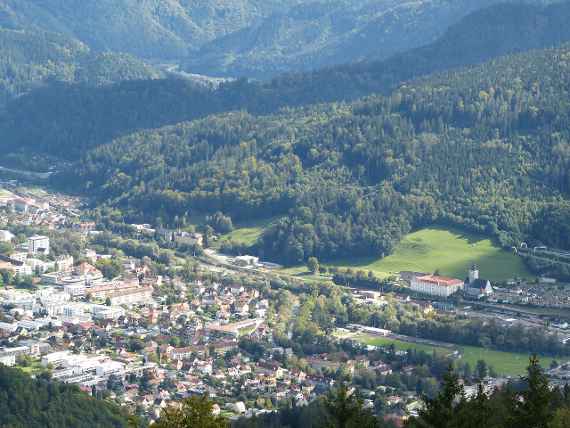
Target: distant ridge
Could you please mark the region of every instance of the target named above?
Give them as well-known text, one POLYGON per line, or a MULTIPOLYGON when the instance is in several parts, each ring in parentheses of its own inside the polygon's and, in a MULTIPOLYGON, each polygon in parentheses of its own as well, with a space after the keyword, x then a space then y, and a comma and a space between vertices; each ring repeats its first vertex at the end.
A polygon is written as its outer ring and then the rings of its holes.
POLYGON ((554 46, 570 39, 570 2, 544 7, 517 4, 500 5, 474 13, 452 28, 438 41, 428 46, 397 55, 384 61, 341 66, 316 72, 283 76, 266 83, 249 82, 245 80, 222 84, 217 90, 200 87, 183 79, 140 80, 101 87, 67 84, 53 84, 16 99, 7 106, 5 114, 0 114, 0 132, 7 137, 3 144, 6 149, 24 148, 76 158, 85 150, 141 129, 155 128, 203 117, 210 114, 242 109, 254 114, 269 114, 281 108, 327 102, 349 101, 375 93, 387 94, 402 83, 431 73, 479 63, 497 56, 537 48, 554 46), (32 119, 34 127, 22 127, 17 124, 32 119), (481 36, 482 27, 486 36, 481 36))

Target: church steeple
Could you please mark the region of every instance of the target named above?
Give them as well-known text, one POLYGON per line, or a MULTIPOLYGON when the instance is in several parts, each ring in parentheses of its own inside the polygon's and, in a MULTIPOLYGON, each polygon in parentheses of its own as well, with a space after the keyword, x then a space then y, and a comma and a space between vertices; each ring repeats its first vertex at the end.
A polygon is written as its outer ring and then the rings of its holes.
POLYGON ((479 280, 479 270, 476 264, 473 264, 470 269, 469 272, 469 282, 470 284, 474 283, 478 278, 479 280))

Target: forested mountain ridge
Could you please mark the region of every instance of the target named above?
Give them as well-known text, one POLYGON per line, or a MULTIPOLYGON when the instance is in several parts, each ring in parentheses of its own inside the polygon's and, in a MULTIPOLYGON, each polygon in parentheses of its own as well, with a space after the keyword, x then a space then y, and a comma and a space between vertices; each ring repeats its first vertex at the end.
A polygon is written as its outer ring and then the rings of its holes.
POLYGON ((77 387, 50 381, 42 377, 32 379, 18 370, 6 367, 0 364, 0 427, 16 427, 37 428, 51 427, 66 428, 120 428, 127 427, 127 416, 122 413, 119 408, 104 401, 97 400, 80 391, 77 387))
POLYGON ((284 76, 263 84, 244 80, 225 84, 217 89, 198 87, 183 79, 125 82, 102 88, 71 84, 54 84, 32 92, 11 102, 5 114, 0 116, 0 132, 5 136, 4 145, 14 149, 29 148, 74 159, 87 149, 141 129, 156 128, 202 117, 209 114, 242 109, 254 114, 270 114, 279 108, 343 100, 351 100, 374 93, 388 93, 404 81, 433 72, 480 62, 503 54, 535 47, 548 47, 570 40, 570 27, 564 24, 570 20, 570 3, 566 2, 544 8, 525 5, 501 5, 470 15, 460 24, 450 29, 443 38, 428 46, 395 56, 385 61, 343 66, 312 73, 284 76), (22 127, 18 124, 32 119, 34 127, 22 127), (486 37, 481 37, 482 28, 486 37))
POLYGON ((162 74, 130 55, 109 53, 94 54, 85 44, 61 34, 38 31, 12 30, 0 27, 0 106, 4 105, 8 100, 49 82, 57 81, 81 83, 91 86, 96 86, 125 80, 158 78, 162 74))
POLYGON ((570 137, 567 126, 570 116, 570 47, 558 48, 505 57, 471 69, 448 72, 404 85, 387 97, 375 96, 349 105, 331 104, 284 111, 275 115, 255 117, 243 112, 227 114, 155 130, 141 131, 92 150, 60 180, 66 183, 81 183, 82 189, 100 202, 119 208, 128 219, 167 220, 193 210, 222 211, 238 220, 277 215, 284 217, 267 230, 257 247, 260 254, 295 264, 313 255, 323 259, 353 255, 387 255, 404 234, 415 228, 436 222, 457 225, 493 235, 506 247, 523 241, 550 243, 554 238, 559 246, 570 248, 565 232, 570 214, 568 198, 570 190, 570 137), (539 229, 545 217, 554 233, 546 236, 539 229))
MULTIPOLYGON (((44 0, 40 2, 32 0, 0 0, 0 27, 33 31, 39 30, 59 33, 83 42, 95 52, 111 51, 131 54, 141 58, 186 63, 189 71, 215 75, 268 77, 283 72, 297 72, 364 59, 384 59, 396 53, 427 44, 437 39, 449 27, 471 12, 499 3, 505 0, 309 0, 142 0, 44 0)), ((523 0, 530 3, 543 3, 547 0, 523 0)))
POLYGON ((40 2, 33 0, 0 0, 0 27, 34 30, 38 29, 65 34, 83 42, 96 51, 109 51, 124 52, 145 58, 170 59, 184 57, 192 50, 215 38, 240 29, 276 12, 287 10, 290 6, 299 4, 301 0, 86 0, 44 0, 40 2))

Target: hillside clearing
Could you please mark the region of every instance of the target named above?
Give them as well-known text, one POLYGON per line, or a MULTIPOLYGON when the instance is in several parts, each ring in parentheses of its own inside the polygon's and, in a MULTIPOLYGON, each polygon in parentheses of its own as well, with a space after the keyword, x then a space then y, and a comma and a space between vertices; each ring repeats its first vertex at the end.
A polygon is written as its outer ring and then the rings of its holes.
POLYGON ((349 267, 357 269, 371 271, 381 277, 403 271, 433 272, 438 271, 443 275, 459 278, 465 278, 470 265, 477 264, 481 272, 481 276, 496 281, 507 280, 516 277, 528 278, 532 276, 519 257, 498 247, 487 237, 464 232, 457 229, 439 228, 426 228, 407 235, 397 246, 394 253, 382 259, 372 258, 365 260, 348 260, 335 263, 338 267, 349 267))
POLYGON ((262 234, 264 230, 272 224, 278 218, 271 218, 269 219, 238 223, 233 231, 220 237, 220 243, 231 241, 237 244, 251 246, 255 244, 262 234))

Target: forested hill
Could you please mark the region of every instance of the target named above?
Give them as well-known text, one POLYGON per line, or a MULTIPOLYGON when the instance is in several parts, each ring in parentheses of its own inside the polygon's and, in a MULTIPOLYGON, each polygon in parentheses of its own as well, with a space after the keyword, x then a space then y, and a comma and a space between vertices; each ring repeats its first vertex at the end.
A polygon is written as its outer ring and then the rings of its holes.
POLYGON ((159 78, 161 74, 139 60, 129 55, 108 53, 96 54, 92 52, 88 46, 74 39, 61 34, 37 31, 12 30, 0 27, 0 108, 10 99, 20 95, 49 82, 57 81, 81 83, 92 86, 112 83, 124 80, 159 78))
POLYGON ((547 6, 507 3, 494 6, 474 12, 449 28, 441 38, 426 46, 401 53, 381 61, 369 61, 328 68, 310 73, 283 76, 275 79, 269 85, 263 85, 265 91, 271 91, 280 96, 275 99, 284 100, 285 105, 295 105, 343 100, 351 100, 374 93, 388 93, 402 82, 421 76, 449 69, 478 64, 499 56, 536 49, 555 47, 570 40, 570 1, 547 6))
POLYGON ((382 60, 394 54, 431 43, 440 37, 449 26, 456 23, 469 13, 503 1, 499 0, 456 0, 451 2, 446 0, 413 1, 405 0, 341 0, 328 2, 306 2, 283 13, 276 13, 250 26, 204 45, 186 64, 189 71, 220 75, 256 77, 264 78, 286 72, 296 72, 314 70, 322 67, 373 59, 382 60))
MULTIPOLYGON (((469 13, 504 0, 208 0, 0 0, 0 27, 33 31, 38 30, 61 33, 79 40, 97 52, 111 51, 129 53, 141 58, 190 63, 190 71, 200 71, 210 75, 228 74, 232 76, 244 74, 249 77, 256 75, 268 76, 287 71, 300 71, 372 57, 382 59, 394 53, 421 46, 436 39, 450 26, 469 13)), ((542 3, 544 0, 524 0, 533 3, 542 3)))
POLYGON ((472 15, 450 30, 441 40, 427 47, 396 56, 383 62, 341 67, 313 73, 285 76, 266 83, 249 83, 244 80, 226 84, 216 90, 197 87, 182 79, 124 82, 102 88, 72 84, 55 84, 42 88, 17 99, 9 105, 6 113, 0 116, 0 132, 4 137, 4 148, 13 149, 29 148, 74 159, 90 148, 142 129, 154 128, 203 117, 209 114, 235 110, 246 110, 253 114, 270 114, 283 107, 353 99, 373 93, 388 93, 403 81, 433 72, 466 64, 477 63, 501 54, 537 47, 554 45, 570 38, 570 6, 570 2, 544 8, 524 5, 502 5, 472 15), (34 123, 23 128, 20 123, 34 123), (481 37, 483 27, 486 38, 481 37))
POLYGON ((18 370, 9 368, 0 364, 0 427, 8 427, 43 428, 47 427, 70 428, 127 428, 127 416, 122 413, 119 408, 104 401, 97 400, 80 391, 77 387, 49 381, 43 378, 32 379, 18 370))
POLYGON ((65 183, 81 183, 82 189, 99 201, 119 208, 128 219, 167 220, 198 210, 222 211, 237 220, 274 216, 284 217, 267 230, 257 249, 264 256, 279 256, 280 261, 297 263, 313 255, 323 259, 344 256, 387 254, 410 229, 437 222, 462 226, 497 237, 503 245, 544 242, 569 249, 570 135, 570 47, 504 57, 471 69, 450 72, 405 85, 387 97, 375 96, 351 105, 331 104, 285 111, 276 115, 255 117, 245 113, 227 114, 156 130, 142 131, 91 151, 60 180, 65 183), (547 217, 550 230, 547 234, 541 226, 547 217))
POLYGON ((0 0, 0 27, 34 30, 38 29, 65 34, 82 41, 96 51, 106 51, 125 52, 144 58, 171 59, 185 56, 190 51, 213 39, 238 30, 278 11, 284 11, 293 5, 299 4, 301 0, 147 0, 141 1, 121 0, 0 0))

